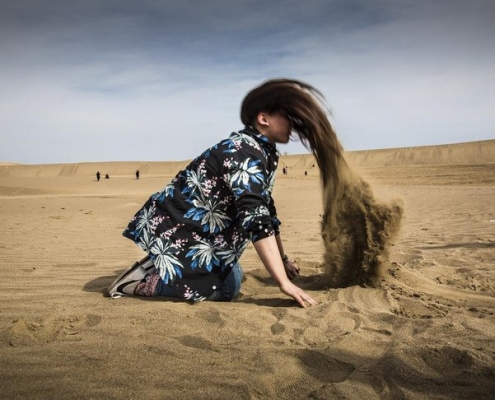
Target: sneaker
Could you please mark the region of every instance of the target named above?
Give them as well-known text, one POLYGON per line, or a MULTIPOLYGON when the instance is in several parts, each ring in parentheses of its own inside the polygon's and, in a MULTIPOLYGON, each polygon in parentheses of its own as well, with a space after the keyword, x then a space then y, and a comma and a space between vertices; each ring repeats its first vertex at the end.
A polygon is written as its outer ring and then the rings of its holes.
POLYGON ((107 291, 110 297, 115 298, 119 298, 125 295, 133 295, 137 285, 143 281, 147 276, 155 272, 156 269, 152 261, 148 256, 141 260, 142 261, 137 262, 125 271, 108 287, 107 291))

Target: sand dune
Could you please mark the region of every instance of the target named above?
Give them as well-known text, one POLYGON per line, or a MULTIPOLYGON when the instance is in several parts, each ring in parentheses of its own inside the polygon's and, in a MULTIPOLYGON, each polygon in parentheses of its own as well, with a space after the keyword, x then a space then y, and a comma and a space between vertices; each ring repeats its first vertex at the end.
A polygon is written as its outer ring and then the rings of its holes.
POLYGON ((396 166, 415 165, 467 165, 491 163, 495 162, 495 140, 485 140, 465 143, 431 146, 387 149, 349 152, 349 158, 355 166, 362 167, 396 166))
POLYGON ((110 177, 121 176, 133 176, 138 169, 142 174, 153 175, 163 175, 174 174, 186 165, 188 161, 172 162, 167 162, 104 162, 82 163, 30 165, 0 165, 0 177, 66 177, 89 176, 94 176, 99 170, 103 177, 107 173, 110 177))
POLYGON ((319 177, 310 155, 288 155, 280 160, 289 167, 289 175, 278 175, 274 196, 281 219, 286 251, 298 261, 302 274, 296 282, 320 302, 317 306, 301 310, 275 287, 251 246, 241 258, 246 277, 240 299, 233 303, 202 303, 194 305, 160 299, 146 300, 135 298, 109 299, 102 294, 117 274, 142 256, 142 252, 120 234, 124 225, 150 194, 165 185, 185 163, 173 162, 88 163, 57 165, 0 165, 0 213, 5 231, 0 242, 0 398, 36 398, 65 399, 95 398, 182 399, 190 398, 221 399, 444 399, 493 398, 495 386, 495 140, 458 145, 348 153, 347 158, 372 185, 377 198, 401 197, 405 214, 400 236, 393 245, 385 274, 377 287, 325 288, 321 265, 324 250, 320 234, 321 194, 319 177), (110 174, 111 179, 95 182, 95 170, 110 174), (134 179, 135 169, 141 169, 141 180, 134 179))
MULTIPOLYGON (((495 140, 486 140, 466 143, 432 146, 401 148, 361 151, 352 151, 346 152, 346 157, 353 166, 364 168, 388 166, 437 165, 471 165, 491 163, 495 162, 495 140)), ((173 175, 187 164, 189 160, 179 161, 149 162, 144 161, 124 162, 106 162, 30 165, 6 163, 0 163, 0 177, 61 177, 94 176, 98 170, 103 174, 108 174, 112 177, 117 176, 134 176, 136 169, 147 175, 173 175)), ((313 171, 317 174, 317 165, 311 154, 282 155, 281 164, 297 171, 313 171)))

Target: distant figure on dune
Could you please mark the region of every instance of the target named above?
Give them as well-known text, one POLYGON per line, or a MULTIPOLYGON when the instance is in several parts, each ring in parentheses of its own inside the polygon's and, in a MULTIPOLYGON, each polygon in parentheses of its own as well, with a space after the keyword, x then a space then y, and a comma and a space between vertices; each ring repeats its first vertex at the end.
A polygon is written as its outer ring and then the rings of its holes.
POLYGON ((139 180, 140 174, 139 170, 136 170, 135 174, 136 178, 136 180, 139 180))
MULTIPOLYGON (((262 262, 283 293, 293 298, 303 307, 316 304, 315 300, 291 281, 299 275, 299 269, 286 254, 281 240, 280 224, 272 195, 279 155, 276 143, 288 143, 293 133, 312 151, 320 168, 326 204, 322 225, 322 233, 326 247, 335 250, 330 244, 344 234, 347 242, 354 229, 361 235, 362 220, 346 214, 348 209, 354 212, 354 208, 339 207, 335 200, 340 198, 342 183, 352 176, 343 159, 341 147, 327 117, 323 97, 319 91, 304 82, 286 79, 274 79, 266 82, 250 91, 243 100, 240 114, 244 128, 206 150, 194 160, 160 191, 152 195, 131 220, 123 233, 146 252, 147 256, 122 273, 108 288, 109 295, 116 298, 125 295, 173 297, 195 302, 204 300, 231 301, 239 294, 243 274, 239 259, 251 241, 262 262), (344 228, 333 221, 345 221, 346 217, 350 220, 344 228)), ((369 249, 345 246, 344 250, 352 252, 350 259, 360 261, 359 253, 369 249)), ((336 251, 335 255, 338 266, 346 265, 346 255, 336 251)), ((329 273, 334 282, 336 274, 329 273)), ((324 256, 328 259, 333 255, 328 253, 324 256)))
POLYGON ((96 177, 97 181, 99 181, 101 176, 100 172, 98 171, 97 170, 96 177))
POLYGON ((105 174, 105 179, 110 179, 109 174, 105 174))
POLYGON ((306 170, 305 172, 304 170, 304 175, 307 176, 308 175, 306 170))

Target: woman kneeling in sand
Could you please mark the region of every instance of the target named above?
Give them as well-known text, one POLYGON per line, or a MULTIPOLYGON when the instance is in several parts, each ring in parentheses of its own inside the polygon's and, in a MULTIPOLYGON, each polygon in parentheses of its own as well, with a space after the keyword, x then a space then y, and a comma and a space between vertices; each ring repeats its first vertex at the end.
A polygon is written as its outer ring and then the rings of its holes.
POLYGON ((331 127, 318 99, 322 97, 316 89, 300 81, 278 79, 268 81, 246 94, 241 107, 241 120, 245 127, 207 150, 194 160, 161 191, 152 195, 132 219, 123 234, 148 253, 147 257, 124 272, 107 290, 112 297, 126 295, 175 297, 193 301, 209 300, 220 301, 231 301, 239 294, 243 274, 239 260, 248 243, 252 242, 264 265, 283 293, 293 298, 303 307, 316 304, 315 300, 290 281, 300 273, 298 267, 285 256, 279 229, 280 224, 272 196, 272 192, 279 156, 275 143, 288 143, 293 132, 314 151, 319 141, 314 139, 331 132, 331 127))

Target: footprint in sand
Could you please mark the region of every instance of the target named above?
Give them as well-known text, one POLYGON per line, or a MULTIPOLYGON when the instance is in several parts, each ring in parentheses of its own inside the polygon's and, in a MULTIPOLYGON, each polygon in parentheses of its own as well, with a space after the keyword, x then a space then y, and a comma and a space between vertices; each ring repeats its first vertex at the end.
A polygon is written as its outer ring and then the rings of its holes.
POLYGON ((204 309, 200 309, 202 310, 196 313, 196 316, 204 320, 209 323, 208 324, 217 326, 217 327, 221 328, 226 324, 226 320, 225 319, 218 310, 215 310, 212 306, 211 308, 203 310, 204 309))
POLYGON ((7 333, 7 341, 11 347, 19 347, 50 343, 57 340, 79 340, 78 334, 86 328, 98 325, 101 321, 101 316, 91 314, 81 315, 59 316, 37 319, 33 320, 19 319, 14 320, 10 328, 7 333))
POLYGON ((202 350, 218 352, 218 350, 214 348, 213 344, 210 341, 199 336, 191 335, 186 335, 177 338, 178 341, 185 346, 197 349, 201 349, 202 350))
POLYGON ((303 349, 301 350, 296 350, 294 354, 306 370, 309 375, 324 383, 337 383, 345 381, 351 373, 355 370, 355 365, 341 361, 317 351, 303 349))
POLYGON ((282 333, 285 332, 286 328, 284 324, 280 322, 286 315, 287 314, 287 310, 283 309, 277 309, 272 311, 273 315, 277 318, 277 322, 273 323, 270 328, 273 335, 277 335, 282 333))

